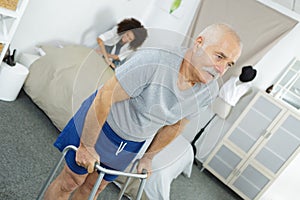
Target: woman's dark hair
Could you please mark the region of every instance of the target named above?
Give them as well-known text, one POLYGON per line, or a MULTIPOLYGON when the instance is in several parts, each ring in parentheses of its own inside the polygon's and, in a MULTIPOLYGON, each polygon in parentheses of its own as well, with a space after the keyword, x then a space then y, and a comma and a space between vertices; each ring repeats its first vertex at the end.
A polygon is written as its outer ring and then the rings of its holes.
POLYGON ((117 34, 121 35, 127 31, 132 31, 135 37, 135 39, 134 40, 130 42, 129 47, 130 45, 130 49, 136 50, 138 47, 142 45, 142 44, 145 40, 147 36, 147 31, 141 23, 137 20, 133 18, 127 18, 129 19, 125 19, 118 24, 117 34))

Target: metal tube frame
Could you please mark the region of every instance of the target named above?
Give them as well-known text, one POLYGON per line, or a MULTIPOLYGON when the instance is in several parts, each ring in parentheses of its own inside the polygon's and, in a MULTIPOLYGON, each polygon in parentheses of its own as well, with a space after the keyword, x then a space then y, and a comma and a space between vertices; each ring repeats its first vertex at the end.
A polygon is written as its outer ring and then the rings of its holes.
MULTIPOLYGON (((140 200, 144 188, 146 183, 147 175, 147 171, 144 169, 141 174, 133 173, 129 173, 113 170, 107 169, 102 167, 97 163, 95 163, 95 169, 99 170, 99 175, 95 184, 88 199, 89 200, 93 200, 104 176, 106 173, 119 176, 126 176, 127 178, 125 184, 120 192, 118 199, 120 200, 122 197, 128 185, 131 178, 137 178, 141 179, 141 182, 138 191, 137 195, 136 200, 140 200)), ((66 154, 69 150, 74 150, 75 152, 79 149, 78 148, 72 145, 68 145, 70 146, 65 147, 62 153, 62 157, 59 160, 49 176, 46 181, 46 182, 42 188, 37 198, 37 200, 42 200, 42 196, 43 197, 45 192, 49 185, 62 162, 63 161, 66 154)), ((131 168, 130 172, 132 172, 138 161, 137 159, 131 168)))

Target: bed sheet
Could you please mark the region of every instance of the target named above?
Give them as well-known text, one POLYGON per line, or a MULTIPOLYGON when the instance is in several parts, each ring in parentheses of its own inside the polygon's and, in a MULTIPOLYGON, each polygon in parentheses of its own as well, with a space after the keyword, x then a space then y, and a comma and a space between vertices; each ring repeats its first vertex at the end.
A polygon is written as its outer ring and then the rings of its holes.
MULTIPOLYGON (((170 190, 172 181, 178 177, 182 172, 186 177, 190 177, 192 169, 194 158, 192 147, 191 145, 185 137, 181 135, 179 136, 155 156, 152 163, 152 167, 153 171, 151 176, 147 179, 143 194, 141 200, 168 200, 170 197, 170 190)), ((138 179, 131 179, 131 180, 125 194, 129 199, 135 199, 138 189, 140 183, 138 179)), ((124 183, 126 178, 119 176, 114 182, 117 186, 121 188, 124 183)), ((133 166, 129 166, 126 171, 128 171, 133 166)), ((143 150, 138 157, 137 158, 141 157, 143 150)), ((151 141, 147 141, 148 145, 151 141)), ((147 144, 144 146, 147 147, 147 144)))
POLYGON ((178 177, 182 172, 185 176, 190 177, 192 171, 192 167, 194 159, 193 151, 190 144, 183 136, 179 135, 179 136, 153 159, 153 172, 149 179, 147 180, 145 188, 145 192, 147 196, 150 200, 166 200, 170 199, 170 189, 172 181, 178 177))
POLYGON ((42 46, 43 49, 46 53, 46 55, 42 56, 31 64, 29 70, 30 71, 24 85, 24 90, 37 106, 43 110, 58 129, 62 130, 69 120, 80 106, 83 101, 102 84, 104 83, 113 76, 114 72, 105 62, 102 56, 98 55, 93 49, 78 45, 72 45, 61 48, 50 46, 42 46))

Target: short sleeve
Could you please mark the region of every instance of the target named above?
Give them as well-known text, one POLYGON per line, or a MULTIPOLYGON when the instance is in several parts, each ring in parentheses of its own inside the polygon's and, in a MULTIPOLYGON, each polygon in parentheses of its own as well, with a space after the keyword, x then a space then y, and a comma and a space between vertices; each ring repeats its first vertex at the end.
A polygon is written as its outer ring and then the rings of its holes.
POLYGON ((200 117, 204 110, 205 111, 208 107, 208 105, 207 105, 205 106, 204 106, 200 108, 198 108, 197 112, 195 112, 185 117, 187 120, 192 121, 192 120, 200 117))
POLYGON ((98 36, 98 37, 104 41, 105 42, 110 40, 116 37, 117 37, 117 26, 115 26, 115 27, 108 31, 98 36))
POLYGON ((151 82, 158 66, 159 54, 155 52, 146 50, 142 50, 136 52, 130 59, 120 66, 121 67, 116 68, 116 77, 120 84, 130 97, 135 97, 139 95, 151 82))

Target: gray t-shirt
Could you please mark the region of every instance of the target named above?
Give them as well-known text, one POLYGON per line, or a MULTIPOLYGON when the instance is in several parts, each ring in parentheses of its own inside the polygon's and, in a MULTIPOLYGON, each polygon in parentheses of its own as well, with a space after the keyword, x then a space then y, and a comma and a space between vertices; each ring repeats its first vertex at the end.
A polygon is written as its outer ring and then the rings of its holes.
POLYGON ((120 84, 131 98, 130 99, 113 104, 107 120, 113 130, 121 137, 128 140, 138 141, 142 141, 151 137, 162 127, 166 125, 171 125, 184 118, 190 120, 191 118, 198 117, 201 110, 211 103, 217 96, 219 89, 217 81, 212 81, 208 84, 201 84, 197 83, 193 87, 186 90, 180 90, 177 86, 177 82, 180 66, 183 60, 185 50, 179 49, 175 50, 143 49, 136 52, 134 56, 116 70, 116 76, 120 84))

